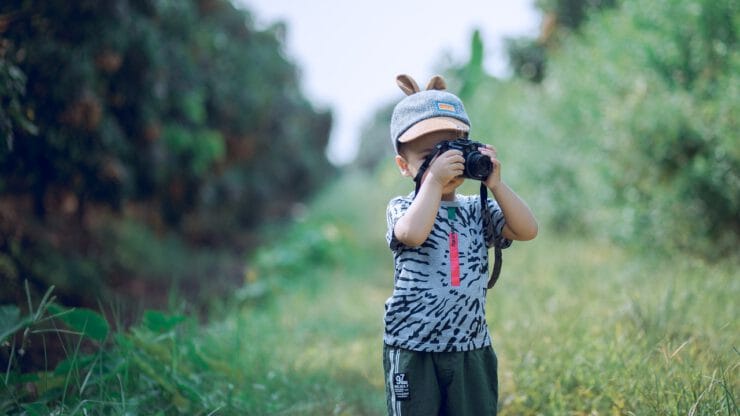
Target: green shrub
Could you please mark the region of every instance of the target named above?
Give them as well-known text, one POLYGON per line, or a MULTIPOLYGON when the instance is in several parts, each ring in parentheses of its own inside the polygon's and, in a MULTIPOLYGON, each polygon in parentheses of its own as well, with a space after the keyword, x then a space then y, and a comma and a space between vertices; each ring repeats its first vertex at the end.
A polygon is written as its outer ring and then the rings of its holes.
POLYGON ((651 3, 647 8, 636 2, 625 2, 621 12, 604 16, 591 24, 577 48, 584 52, 613 45, 604 58, 620 63, 619 72, 604 72, 612 65, 592 64, 592 75, 585 74, 585 82, 619 78, 601 102, 596 103, 603 115, 594 121, 604 134, 595 137, 609 153, 609 184, 615 191, 615 202, 629 211, 631 220, 621 224, 633 235, 656 240, 663 245, 695 250, 705 255, 721 255, 734 247, 740 234, 740 220, 736 215, 740 210, 740 151, 737 120, 730 114, 737 114, 740 109, 738 86, 740 82, 740 57, 737 50, 740 15, 737 3, 732 1, 665 1, 651 3), (631 48, 617 48, 631 41, 631 48))
POLYGON ((474 122, 482 119, 483 132, 493 136, 503 152, 503 158, 528 168, 516 174, 533 191, 535 211, 560 231, 603 232, 624 241, 639 240, 656 247, 688 249, 705 256, 723 255, 737 246, 740 229, 740 140, 736 114, 740 113, 740 59, 737 46, 740 15, 736 1, 655 1, 648 5, 634 1, 621 2, 621 7, 593 15, 579 32, 564 39, 548 58, 548 74, 540 86, 519 85, 515 81, 491 82, 473 101, 474 122))

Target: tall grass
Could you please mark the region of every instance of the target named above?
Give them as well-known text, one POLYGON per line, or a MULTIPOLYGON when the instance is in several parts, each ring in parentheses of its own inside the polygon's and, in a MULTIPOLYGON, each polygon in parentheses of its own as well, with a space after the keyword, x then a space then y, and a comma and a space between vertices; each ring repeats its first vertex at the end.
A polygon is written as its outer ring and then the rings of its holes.
MULTIPOLYGON (((371 177, 350 174, 317 198, 291 226, 268 229, 274 240, 256 253, 245 273, 244 287, 226 300, 205 326, 179 313, 148 312, 141 323, 127 332, 109 335, 107 343, 93 350, 71 349, 66 364, 46 372, 22 375, 9 370, 2 387, 2 410, 10 414, 24 414, 364 415, 384 415, 384 390, 380 359, 383 303, 392 288, 392 263, 384 241, 384 210, 388 196, 411 189, 390 167, 371 177)), ((554 233, 546 226, 535 241, 516 244, 505 252, 502 279, 488 296, 488 319, 500 363, 501 415, 738 415, 740 336, 736 300, 740 292, 737 256, 712 264, 689 258, 664 257, 617 247, 605 240, 554 233)))
MULTIPOLYGON (((618 247, 604 241, 554 233, 545 228, 536 241, 516 244, 506 252, 502 282, 489 295, 488 316, 501 367, 501 415, 637 414, 738 415, 739 332, 736 304, 740 283, 735 277, 738 257, 712 264, 693 259, 661 257, 618 247)), ((392 169, 385 169, 376 177, 350 177, 337 184, 310 207, 306 217, 258 255, 269 267, 252 270, 252 280, 277 279, 277 294, 259 308, 243 307, 228 315, 223 322, 209 327, 215 356, 231 356, 245 379, 242 395, 250 398, 255 414, 384 414, 383 385, 380 363, 382 305, 392 288, 391 259, 384 242, 384 207, 388 197, 408 188, 392 169), (309 251, 277 267, 273 261, 305 244, 307 249, 335 252, 319 261, 309 251), (276 277, 271 272, 282 270, 283 274, 276 277)))
POLYGON ((653 258, 647 253, 635 253, 619 249, 607 243, 553 235, 546 232, 533 243, 511 250, 507 259, 508 278, 490 296, 492 330, 502 364, 502 414, 737 414, 739 343, 736 301, 740 286, 734 275, 737 268, 737 258, 722 264, 708 264, 688 259, 653 258))
MULTIPOLYGON (((494 341, 501 362, 502 414, 724 414, 737 415, 739 330, 735 300, 740 292, 740 282, 733 277, 739 261, 736 257, 713 265, 695 259, 658 257, 617 247, 608 242, 552 233, 546 228, 535 242, 517 243, 506 253, 503 279, 489 295, 489 317, 494 341)), ((268 260, 282 257, 281 250, 293 250, 307 242, 337 253, 316 264, 310 252, 276 268, 273 261, 263 260, 270 266, 253 272, 253 280, 272 279, 271 270, 290 270, 279 278, 279 294, 260 308, 243 308, 210 330, 225 342, 211 342, 220 355, 240 357, 234 361, 244 366, 240 373, 253 375, 244 395, 255 398, 255 412, 294 414, 383 414, 383 383, 380 365, 382 303, 392 289, 391 260, 384 242, 384 206, 389 195, 408 190, 392 169, 385 169, 375 178, 352 176, 339 183, 311 206, 306 218, 257 256, 268 260)))

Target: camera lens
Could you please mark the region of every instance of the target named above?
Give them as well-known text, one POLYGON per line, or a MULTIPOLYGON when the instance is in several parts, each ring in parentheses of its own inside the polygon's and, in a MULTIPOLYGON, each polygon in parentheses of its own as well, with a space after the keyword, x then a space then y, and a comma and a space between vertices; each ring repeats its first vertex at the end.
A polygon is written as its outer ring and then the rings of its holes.
POLYGON ((473 152, 468 155, 465 164, 465 172, 468 177, 482 181, 488 178, 488 177, 492 171, 493 166, 490 160, 490 158, 478 152, 473 152))

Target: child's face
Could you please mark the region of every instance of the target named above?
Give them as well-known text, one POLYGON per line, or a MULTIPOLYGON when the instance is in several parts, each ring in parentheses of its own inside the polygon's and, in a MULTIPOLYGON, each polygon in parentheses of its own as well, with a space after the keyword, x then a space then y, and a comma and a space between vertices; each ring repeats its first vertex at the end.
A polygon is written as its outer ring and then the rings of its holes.
MULTIPOLYGON (((448 140, 456 138, 459 133, 450 131, 440 131, 424 135, 410 142, 402 144, 401 150, 401 154, 396 156, 396 162, 403 175, 414 178, 418 172, 421 166, 429 154, 433 153, 435 145, 444 140, 448 140)), ((460 176, 451 180, 443 189, 443 194, 447 194, 451 193, 464 182, 464 178, 460 176)), ((428 173, 428 169, 422 177, 422 183, 428 173)))

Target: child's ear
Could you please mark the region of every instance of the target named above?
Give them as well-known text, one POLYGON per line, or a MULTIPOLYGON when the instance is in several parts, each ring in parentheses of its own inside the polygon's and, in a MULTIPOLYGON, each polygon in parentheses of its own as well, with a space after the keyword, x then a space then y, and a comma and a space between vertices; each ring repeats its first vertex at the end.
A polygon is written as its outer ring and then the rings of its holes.
POLYGON ((409 172, 409 167, 408 163, 404 157, 400 155, 396 155, 395 157, 395 161, 402 175, 405 176, 411 177, 412 175, 410 171, 409 172))

